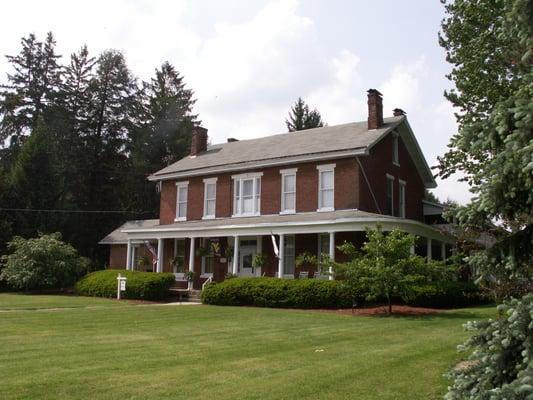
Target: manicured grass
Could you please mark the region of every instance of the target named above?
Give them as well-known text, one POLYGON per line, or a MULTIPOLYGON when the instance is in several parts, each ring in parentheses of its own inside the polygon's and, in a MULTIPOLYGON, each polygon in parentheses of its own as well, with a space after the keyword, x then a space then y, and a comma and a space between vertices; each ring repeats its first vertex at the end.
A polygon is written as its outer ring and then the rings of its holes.
POLYGON ((131 305, 44 311, 23 310, 0 313, 0 399, 9 399, 321 399, 438 399, 444 393, 447 383, 442 374, 460 358, 454 348, 467 336, 460 325, 470 319, 485 318, 494 315, 494 308, 464 309, 426 317, 351 317, 319 312, 206 306, 181 306, 131 305))
POLYGON ((6 293, 0 293, 0 311, 5 310, 20 310, 25 309, 30 310, 56 308, 75 308, 93 306, 122 306, 126 304, 109 299, 97 298, 93 297, 45 295, 28 294, 6 293))

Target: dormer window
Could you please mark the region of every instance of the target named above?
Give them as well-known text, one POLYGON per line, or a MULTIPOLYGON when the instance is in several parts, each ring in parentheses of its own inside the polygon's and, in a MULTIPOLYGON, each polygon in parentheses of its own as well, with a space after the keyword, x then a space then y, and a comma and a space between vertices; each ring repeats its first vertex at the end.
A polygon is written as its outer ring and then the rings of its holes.
POLYGON ((399 166, 399 148, 398 150, 399 142, 399 138, 398 134, 393 134, 393 141, 392 154, 392 158, 393 164, 399 166))
POLYGON ((176 200, 176 216, 175 221, 185 221, 187 218, 187 209, 188 187, 188 182, 176 182, 177 189, 176 200))
POLYGON ((255 216, 260 215, 260 205, 261 183, 261 179, 262 173, 252 173, 248 174, 235 175, 232 177, 234 180, 234 205, 233 216, 255 216))

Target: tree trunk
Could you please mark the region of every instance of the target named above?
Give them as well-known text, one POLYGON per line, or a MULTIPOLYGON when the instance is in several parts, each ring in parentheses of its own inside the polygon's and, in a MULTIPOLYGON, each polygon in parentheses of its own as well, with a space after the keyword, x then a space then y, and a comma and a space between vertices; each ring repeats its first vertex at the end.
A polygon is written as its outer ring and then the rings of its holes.
POLYGON ((391 315, 392 313, 392 304, 391 297, 389 296, 387 296, 388 304, 388 314, 391 315))

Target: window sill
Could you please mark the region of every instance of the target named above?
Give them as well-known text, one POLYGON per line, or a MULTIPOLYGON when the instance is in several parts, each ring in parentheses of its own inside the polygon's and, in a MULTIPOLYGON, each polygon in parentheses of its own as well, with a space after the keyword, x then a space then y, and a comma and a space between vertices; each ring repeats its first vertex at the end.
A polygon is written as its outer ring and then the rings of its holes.
POLYGON ((284 274, 282 279, 294 279, 294 274, 284 274))
POLYGON ((255 213, 251 214, 234 214, 233 213, 232 218, 249 217, 259 216, 262 214, 258 213, 255 213))
POLYGON ((213 277, 213 273, 202 273, 200 276, 200 278, 209 278, 213 277))
POLYGON ((211 220, 215 219, 215 216, 213 215, 209 216, 204 216, 203 215, 202 220, 211 220))
POLYGON ((186 218, 184 217, 178 217, 180 218, 176 218, 175 217, 174 222, 181 222, 186 221, 186 218))
POLYGON ((285 210, 287 211, 282 211, 278 214, 283 215, 296 214, 296 211, 294 210, 285 210))
POLYGON ((321 208, 317 209, 317 212, 328 212, 335 211, 334 207, 327 207, 325 208, 321 208))
POLYGON ((394 162, 393 160, 393 165, 398 166, 396 167, 400 167, 400 164, 398 162, 394 162))

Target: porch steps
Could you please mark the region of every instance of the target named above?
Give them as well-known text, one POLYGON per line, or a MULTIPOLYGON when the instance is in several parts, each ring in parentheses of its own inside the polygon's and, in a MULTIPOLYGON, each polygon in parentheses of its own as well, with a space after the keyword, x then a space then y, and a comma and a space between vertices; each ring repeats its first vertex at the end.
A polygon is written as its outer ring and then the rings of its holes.
POLYGON ((179 301, 190 302, 201 302, 201 290, 190 290, 182 288, 175 287, 171 287, 169 290, 171 295, 174 296, 178 297, 179 301))

